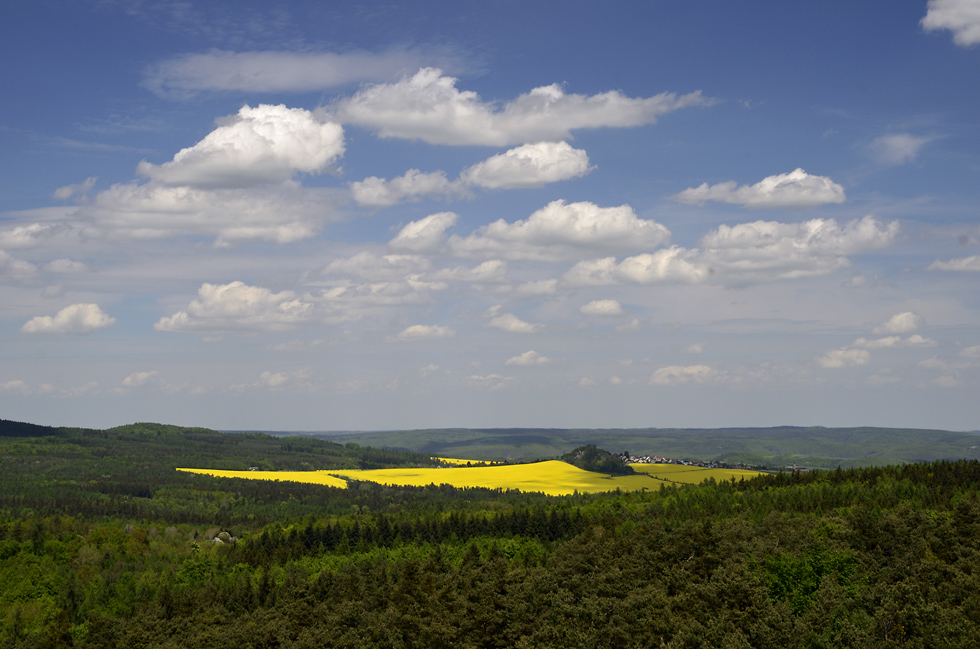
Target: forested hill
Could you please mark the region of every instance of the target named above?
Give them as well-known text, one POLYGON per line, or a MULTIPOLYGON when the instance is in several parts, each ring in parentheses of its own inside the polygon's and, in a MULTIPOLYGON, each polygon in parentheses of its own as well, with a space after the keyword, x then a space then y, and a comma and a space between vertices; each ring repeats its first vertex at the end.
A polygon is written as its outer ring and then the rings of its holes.
POLYGON ((549 647, 719 647, 771 649, 926 647, 974 649, 980 636, 980 462, 963 460, 844 470, 782 473, 639 492, 552 497, 511 491, 355 484, 347 489, 262 480, 222 479, 173 471, 174 465, 240 466, 263 457, 280 467, 405 459, 413 456, 308 440, 140 424, 106 431, 59 430, 39 435, 0 434, 0 647, 148 648, 279 647, 283 649, 336 648, 549 647))
POLYGON ((353 441, 370 446, 402 449, 450 457, 511 460, 559 457, 578 447, 591 444, 615 453, 627 450, 632 454, 777 468, 796 465, 817 468, 856 467, 951 459, 980 459, 980 433, 937 430, 864 427, 846 428, 800 427, 787 426, 767 428, 676 429, 660 428, 626 429, 440 429, 332 434, 328 432, 291 433, 342 442, 353 441))

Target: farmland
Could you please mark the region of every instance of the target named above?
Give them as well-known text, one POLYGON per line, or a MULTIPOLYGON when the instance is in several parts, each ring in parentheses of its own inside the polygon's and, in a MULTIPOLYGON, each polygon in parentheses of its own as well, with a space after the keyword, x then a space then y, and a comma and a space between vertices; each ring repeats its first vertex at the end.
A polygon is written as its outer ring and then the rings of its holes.
POLYGON ((638 475, 612 476, 583 470, 560 461, 553 460, 527 464, 438 468, 396 468, 368 470, 311 471, 307 472, 237 471, 205 469, 177 469, 217 477, 231 477, 260 480, 277 480, 319 484, 343 488, 347 483, 339 477, 391 486, 450 485, 457 488, 484 488, 538 492, 554 496, 570 495, 576 493, 600 493, 618 490, 627 492, 657 489, 664 484, 698 484, 707 480, 749 479, 761 474, 753 471, 706 468, 680 465, 640 464, 633 465, 638 475))
POLYGON ((361 444, 139 424, 104 430, 59 429, 0 423, 0 647, 324 647, 751 647, 807 649, 814 647, 975 647, 980 631, 980 499, 980 462, 964 460, 824 471, 751 474, 686 465, 631 465, 637 474, 612 477, 559 462, 447 468, 428 454, 370 448, 361 444))

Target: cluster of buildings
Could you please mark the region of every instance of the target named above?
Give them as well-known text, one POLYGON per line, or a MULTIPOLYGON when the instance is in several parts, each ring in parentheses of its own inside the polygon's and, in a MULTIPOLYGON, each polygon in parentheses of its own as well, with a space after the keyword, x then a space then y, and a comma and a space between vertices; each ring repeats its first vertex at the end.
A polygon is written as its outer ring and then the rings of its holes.
POLYGON ((746 469, 747 470, 754 469, 749 465, 739 463, 733 464, 714 462, 694 462, 651 455, 631 455, 624 452, 618 455, 628 464, 675 464, 708 468, 746 469))

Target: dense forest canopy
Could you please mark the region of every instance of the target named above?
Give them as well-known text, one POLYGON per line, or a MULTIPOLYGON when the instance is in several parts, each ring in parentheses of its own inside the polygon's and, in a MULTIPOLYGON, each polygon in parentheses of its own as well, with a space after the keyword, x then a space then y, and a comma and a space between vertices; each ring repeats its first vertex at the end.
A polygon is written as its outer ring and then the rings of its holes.
POLYGON ((980 634, 980 462, 963 460, 827 471, 774 473, 759 478, 645 492, 557 497, 497 490, 359 485, 343 490, 284 482, 221 480, 173 471, 176 465, 246 467, 261 461, 281 469, 433 462, 426 456, 318 441, 139 424, 105 431, 70 429, 0 436, 0 644, 4 647, 637 647, 974 647, 980 634))

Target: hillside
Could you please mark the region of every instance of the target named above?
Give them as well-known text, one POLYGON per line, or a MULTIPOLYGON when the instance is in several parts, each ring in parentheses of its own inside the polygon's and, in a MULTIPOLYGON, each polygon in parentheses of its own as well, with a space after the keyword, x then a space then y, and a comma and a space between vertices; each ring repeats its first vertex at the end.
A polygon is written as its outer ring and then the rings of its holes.
POLYGON ((940 430, 863 427, 848 428, 788 427, 768 428, 670 429, 663 428, 621 429, 436 429, 335 434, 324 432, 290 433, 341 442, 351 441, 370 446, 408 450, 437 455, 483 459, 512 460, 559 457, 578 447, 593 444, 611 451, 701 461, 712 461, 776 468, 796 465, 819 468, 874 466, 946 459, 980 459, 980 436, 975 432, 956 432, 940 430))
POLYGON ((149 423, 101 431, 74 429, 0 431, 0 647, 33 647, 313 647, 750 647, 772 649, 826 647, 975 647, 980 631, 980 595, 976 567, 980 552, 980 461, 961 461, 803 473, 789 472, 642 491, 553 497, 510 490, 390 486, 356 483, 345 489, 264 480, 222 479, 173 471, 174 463, 237 467, 258 460, 281 467, 412 463, 418 455, 298 438, 225 434, 149 423))

